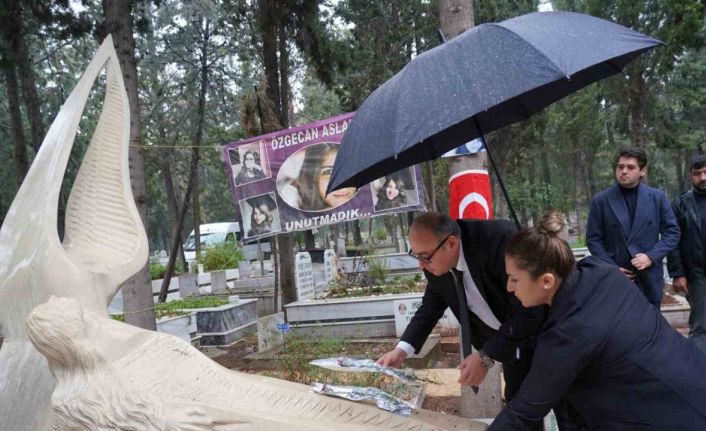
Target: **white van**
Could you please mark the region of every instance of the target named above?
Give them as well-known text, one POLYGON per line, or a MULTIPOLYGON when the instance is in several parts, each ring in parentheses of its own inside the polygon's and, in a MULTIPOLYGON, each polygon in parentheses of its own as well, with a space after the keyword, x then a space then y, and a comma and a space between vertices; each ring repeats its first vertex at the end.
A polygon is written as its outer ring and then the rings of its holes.
MULTIPOLYGON (((202 250, 218 245, 222 244, 228 241, 235 242, 240 240, 242 235, 238 222, 223 222, 221 223, 200 224, 200 241, 202 250)), ((187 262, 191 262, 196 259, 195 252, 195 235, 193 229, 184 243, 184 251, 187 262)))

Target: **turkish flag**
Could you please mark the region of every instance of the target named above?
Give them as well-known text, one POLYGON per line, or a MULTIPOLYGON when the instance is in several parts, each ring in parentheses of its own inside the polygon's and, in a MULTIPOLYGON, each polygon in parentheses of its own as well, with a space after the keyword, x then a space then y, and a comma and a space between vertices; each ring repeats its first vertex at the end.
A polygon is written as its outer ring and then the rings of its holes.
POLYGON ((449 215, 454 219, 493 219, 492 198, 490 184, 489 174, 487 170, 467 170, 458 173, 452 176, 449 181, 450 196, 449 197, 449 215))

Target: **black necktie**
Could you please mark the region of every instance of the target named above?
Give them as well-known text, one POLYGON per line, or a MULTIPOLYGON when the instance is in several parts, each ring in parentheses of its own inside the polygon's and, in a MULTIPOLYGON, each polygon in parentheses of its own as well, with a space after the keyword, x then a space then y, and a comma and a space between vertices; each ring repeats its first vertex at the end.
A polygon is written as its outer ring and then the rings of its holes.
POLYGON ((462 350, 462 357, 464 358, 471 354, 472 348, 469 312, 466 300, 463 281, 463 274, 452 268, 450 271, 459 302, 459 310, 461 330, 462 350))

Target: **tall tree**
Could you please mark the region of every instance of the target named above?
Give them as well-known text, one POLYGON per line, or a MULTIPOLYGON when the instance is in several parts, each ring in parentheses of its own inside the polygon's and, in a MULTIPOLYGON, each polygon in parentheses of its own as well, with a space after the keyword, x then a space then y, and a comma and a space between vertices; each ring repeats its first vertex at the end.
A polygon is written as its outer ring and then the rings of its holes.
MULTIPOLYGON (((143 223, 147 227, 147 202, 145 190, 145 180, 141 128, 141 118, 140 103, 138 95, 138 81, 137 62, 135 54, 135 43, 133 35, 133 2, 129 0, 103 0, 103 6, 105 18, 105 29, 108 34, 112 34, 117 54, 119 59, 130 106, 130 137, 129 164, 132 190, 137 207, 143 223)), ((124 305, 125 321, 139 327, 155 330, 156 326, 149 265, 146 261, 143 269, 123 284, 122 288, 124 305)))
MULTIPOLYGON (((474 21, 473 4, 472 0, 440 0, 439 3, 440 30, 446 40, 450 40, 474 26, 474 21)), ((478 152, 480 153, 453 157, 448 159, 449 167, 449 178, 459 173, 468 170, 477 169, 488 170, 488 162, 486 152, 478 152)), ((448 207, 443 209, 439 208, 437 210, 448 211, 448 207)))
POLYGON ((576 10, 610 20, 664 41, 666 45, 636 59, 626 67, 626 80, 610 79, 607 84, 606 97, 622 108, 620 117, 624 132, 628 134, 633 145, 647 148, 658 119, 655 109, 655 90, 659 88, 661 77, 673 67, 686 48, 697 48, 704 45, 704 37, 701 32, 706 4, 703 0, 685 2, 680 0, 649 0, 632 2, 611 0, 558 0, 555 6, 560 9, 576 10))

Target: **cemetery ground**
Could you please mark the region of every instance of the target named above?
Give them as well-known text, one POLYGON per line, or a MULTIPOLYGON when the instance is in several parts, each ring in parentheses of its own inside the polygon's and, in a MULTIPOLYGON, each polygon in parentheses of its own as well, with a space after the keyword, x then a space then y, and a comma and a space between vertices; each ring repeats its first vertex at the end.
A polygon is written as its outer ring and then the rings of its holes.
MULTIPOLYGON (((275 360, 264 360, 252 359, 258 353, 258 343, 257 334, 246 337, 227 347, 202 347, 202 352, 226 368, 238 371, 275 377, 304 384, 310 384, 317 382, 337 385, 370 386, 381 388, 404 399, 410 397, 396 383, 392 378, 383 375, 366 373, 347 373, 332 371, 309 365, 309 361, 320 358, 343 356, 357 358, 377 359, 397 344, 397 338, 363 339, 347 339, 327 337, 311 338, 303 338, 294 333, 286 335, 284 344, 274 349, 275 360)), ((456 381, 459 373, 456 367, 460 361, 458 336, 441 337, 437 348, 423 360, 408 360, 404 366, 414 369, 416 375, 428 381, 425 388, 425 394, 422 407, 429 410, 456 415, 461 414, 461 387, 456 381)))
MULTIPOLYGON (((246 299, 246 294, 252 286, 271 283, 271 270, 267 270, 262 274, 256 271, 238 280, 229 277, 227 288, 222 291, 211 286, 212 295, 202 295, 198 293, 199 282, 194 274, 193 286, 187 287, 180 279, 175 294, 182 293, 182 298, 157 305, 155 311, 158 318, 165 319, 202 315, 190 319, 192 328, 185 335, 185 341, 191 340, 203 353, 226 368, 243 372, 274 377, 308 385, 316 382, 335 385, 366 386, 378 387, 403 399, 409 399, 412 395, 390 378, 376 374, 336 372, 309 365, 310 360, 333 357, 349 357, 375 360, 396 346, 398 339, 395 335, 395 325, 388 322, 385 336, 373 336, 365 325, 366 320, 356 323, 346 334, 306 333, 293 325, 281 331, 274 329, 276 341, 265 347, 260 347, 255 322, 265 316, 276 317, 264 332, 272 332, 275 326, 284 322, 282 313, 272 314, 271 307, 260 307, 263 298, 246 299), (216 345, 205 345, 209 332, 214 333, 225 330, 217 326, 222 320, 248 327, 231 338, 221 340, 213 337, 216 345), (216 311, 224 313, 223 318, 211 315, 216 311)), ((410 311, 414 308, 413 303, 419 300, 425 284, 421 274, 412 270, 404 255, 394 253, 360 258, 343 258, 339 262, 345 271, 316 299, 305 300, 303 304, 327 303, 324 307, 359 304, 368 317, 375 315, 375 308, 388 301, 384 306, 402 310, 399 303, 405 303, 410 311)), ((427 380, 421 408, 456 415, 462 414, 462 390, 457 381, 459 372, 456 368, 460 362, 458 336, 441 330, 441 334, 432 335, 432 346, 417 357, 408 358, 404 366, 415 370, 416 375, 427 380)), ((686 337, 688 312, 684 298, 673 294, 668 283, 662 311, 673 326, 686 337)), ((325 279, 325 266, 314 263, 311 268, 320 275, 307 277, 309 281, 325 279)), ((264 286, 264 303, 268 304, 266 295, 272 296, 271 287, 264 286)), ((114 319, 121 320, 122 315, 114 314, 114 319)), ((0 349, 4 340, 0 336, 0 349)), ((341 318, 337 310, 334 315, 341 318)))

